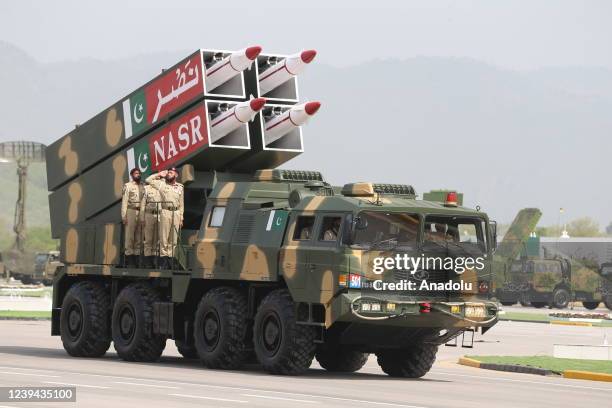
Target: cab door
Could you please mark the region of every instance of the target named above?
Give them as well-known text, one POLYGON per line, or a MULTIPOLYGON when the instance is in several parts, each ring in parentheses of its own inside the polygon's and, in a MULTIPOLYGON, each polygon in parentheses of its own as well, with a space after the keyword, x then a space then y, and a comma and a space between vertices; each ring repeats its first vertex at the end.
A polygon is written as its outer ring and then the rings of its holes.
POLYGON ((338 288, 338 284, 339 274, 338 267, 340 260, 340 244, 342 237, 343 225, 343 214, 328 213, 319 215, 316 224, 315 232, 309 252, 308 265, 309 272, 307 281, 308 293, 315 295, 310 301, 324 304, 330 301, 338 288))
POLYGON ((279 267, 287 285, 293 294, 302 297, 306 284, 308 275, 310 270, 309 257, 313 244, 313 235, 316 218, 314 214, 295 212, 291 214, 283 246, 280 251, 279 256, 279 267))

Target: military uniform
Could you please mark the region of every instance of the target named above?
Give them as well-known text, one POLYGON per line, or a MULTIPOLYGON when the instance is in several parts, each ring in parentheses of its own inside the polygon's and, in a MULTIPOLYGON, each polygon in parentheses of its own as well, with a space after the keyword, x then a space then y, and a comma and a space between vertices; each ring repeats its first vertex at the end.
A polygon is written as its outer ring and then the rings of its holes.
POLYGON ((147 263, 152 267, 152 256, 159 256, 159 223, 161 215, 162 204, 161 194, 157 189, 150 185, 145 185, 144 192, 140 207, 140 222, 143 227, 144 237, 144 248, 143 252, 145 257, 147 257, 147 263))
POLYGON ((124 184, 123 188, 121 212, 122 220, 127 220, 124 226, 125 236, 125 255, 130 257, 136 255, 140 255, 142 237, 139 222, 139 217, 140 205, 144 190, 144 185, 131 181, 124 184))
POLYGON ((162 203, 161 208, 159 231, 160 249, 160 257, 173 257, 178 238, 178 233, 182 224, 184 208, 184 188, 182 184, 177 182, 170 184, 164 179, 159 178, 158 174, 153 174, 146 179, 147 183, 159 191, 162 203))

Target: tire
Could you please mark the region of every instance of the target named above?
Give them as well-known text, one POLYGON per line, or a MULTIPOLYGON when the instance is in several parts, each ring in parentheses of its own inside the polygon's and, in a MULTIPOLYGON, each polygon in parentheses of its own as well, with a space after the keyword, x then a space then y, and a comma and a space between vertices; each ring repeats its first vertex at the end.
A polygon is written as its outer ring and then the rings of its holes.
POLYGON ((605 306, 610 310, 612 310, 612 295, 608 295, 604 301, 605 306))
POLYGON ((555 308, 562 309, 567 308, 571 298, 570 294, 566 289, 562 288, 558 288, 553 292, 551 305, 555 308))
POLYGON ((318 362, 325 370, 332 372, 355 372, 361 369, 368 360, 369 354, 351 350, 346 350, 339 348, 331 348, 326 350, 318 350, 315 355, 318 362))
POLYGON ((583 301, 582 304, 585 308, 589 310, 593 310, 597 308, 599 306, 599 302, 589 302, 583 301))
POLYGON ((501 305, 506 306, 511 306, 515 304, 517 302, 509 301, 500 301, 501 305))
POLYGON ((220 287, 211 290, 204 295, 197 308, 194 324, 194 341, 199 357, 204 365, 209 368, 222 369, 237 369, 244 363, 248 355, 246 344, 248 324, 247 317, 247 302, 244 296, 238 290, 227 287, 220 287))
POLYGON ((315 337, 314 327, 297 324, 295 305, 289 292, 283 288, 271 292, 263 299, 256 313, 253 331, 254 350, 260 363, 266 371, 274 374, 289 375, 297 375, 306 371, 310 366, 314 357, 316 348, 314 341, 315 337))
POLYGON ((531 304, 534 308, 538 308, 539 309, 544 307, 548 305, 547 304, 546 302, 536 302, 532 301, 531 304))
POLYGON ((436 358, 436 354, 438 349, 437 345, 421 343, 422 344, 415 345, 408 349, 398 350, 390 350, 377 353, 377 360, 379 365, 386 374, 393 377, 416 378, 423 377, 431 368, 436 358))
POLYGON ((102 357, 109 348, 111 340, 110 335, 109 320, 110 298, 102 285, 94 282, 78 282, 70 288, 63 300, 60 318, 60 333, 63 346, 69 355, 77 357, 102 357))
POLYGON ((124 288, 118 295, 113 309, 112 322, 112 336, 115 349, 120 358, 128 361, 149 362, 158 361, 165 347, 166 341, 166 336, 153 333, 153 321, 154 315, 153 306, 155 302, 160 300, 160 295, 149 285, 145 283, 133 283, 124 288))
POLYGON ((194 344, 179 340, 175 340, 175 344, 179 352, 184 358, 189 359, 195 359, 199 358, 197 350, 194 344))

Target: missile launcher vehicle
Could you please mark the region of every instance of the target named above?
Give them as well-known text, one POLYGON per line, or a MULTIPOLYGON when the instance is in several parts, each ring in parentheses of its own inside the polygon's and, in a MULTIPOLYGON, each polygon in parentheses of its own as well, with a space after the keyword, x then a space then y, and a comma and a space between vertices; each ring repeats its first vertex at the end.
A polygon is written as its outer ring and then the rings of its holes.
MULTIPOLYGON (((216 81, 214 91, 225 94, 210 95, 201 79, 208 68, 236 53, 199 51, 187 59, 197 68, 191 74, 185 60, 159 76, 173 75, 174 83, 155 80, 123 99, 130 108, 123 110, 121 101, 51 145, 47 151, 52 232, 60 241, 61 267, 54 278, 52 335, 59 335, 68 354, 79 357, 103 356, 113 342, 119 357, 129 361, 156 361, 171 338, 185 358, 199 358, 207 368, 234 369, 255 358, 270 373, 290 375, 304 373, 314 358, 329 371, 358 371, 373 352, 384 372, 397 377, 422 377, 433 365, 438 346, 480 329, 483 334, 497 322, 497 305, 489 300, 492 275, 490 262, 496 243, 495 224, 481 211, 462 207, 462 196, 453 191, 432 191, 420 199, 410 185, 361 182, 332 187, 318 171, 284 170, 277 167, 303 151, 301 124, 319 109, 318 101, 299 104, 295 70, 281 80, 266 81, 266 94, 260 93, 259 83, 268 70, 295 68, 298 57, 266 56, 244 51, 254 65, 231 76, 232 86, 216 81), (123 234, 119 208, 122 188, 131 167, 139 167, 145 176, 170 166, 178 168, 184 188, 184 219, 170 269, 127 265, 123 258, 123 234), (236 127, 213 141, 211 123, 234 108, 248 111, 236 127), (400 265, 380 271, 380 263, 411 258, 424 261, 426 257, 442 257, 456 268, 439 263, 410 269, 400 265), (189 80, 202 89, 179 108, 189 80), (472 257, 481 260, 480 268, 458 260, 472 257), (139 127, 136 119, 160 117, 139 127), (279 120, 284 130, 266 133, 279 120), (163 101, 173 108, 158 110, 154 105, 163 101)), ((312 62, 313 52, 302 52, 304 63, 312 62)))

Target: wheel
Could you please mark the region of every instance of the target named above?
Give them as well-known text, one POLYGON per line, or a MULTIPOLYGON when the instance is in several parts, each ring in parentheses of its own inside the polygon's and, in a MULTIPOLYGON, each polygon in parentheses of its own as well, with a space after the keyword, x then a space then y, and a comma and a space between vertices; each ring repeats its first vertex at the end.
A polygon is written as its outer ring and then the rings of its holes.
POLYGON ((570 293, 566 289, 562 288, 558 288, 553 292, 552 299, 552 304, 551 302, 552 307, 560 309, 564 309, 568 306, 570 299, 570 293))
POLYGON ((604 301, 605 306, 610 310, 612 310, 612 295, 609 295, 604 301))
POLYGON ((368 360, 369 354, 356 351, 333 347, 325 350, 318 350, 315 355, 317 360, 322 367, 328 371, 337 372, 355 372, 361 369, 368 360))
POLYGON ((153 333, 153 321, 154 315, 153 306, 155 302, 160 300, 159 294, 149 285, 145 283, 134 283, 125 287, 118 295, 113 309, 112 322, 112 336, 115 350, 122 359, 129 361, 151 362, 159 359, 165 347, 167 337, 153 333))
POLYGON ((393 377, 419 378, 425 375, 431 368, 436 358, 436 354, 438 349, 437 345, 421 343, 413 346, 409 349, 384 351, 377 353, 377 360, 379 365, 386 374, 393 377))
POLYGON ((585 308, 589 310, 593 310, 597 308, 599 306, 599 302, 589 302, 583 301, 582 303, 585 308))
POLYGON ((284 289, 279 289, 268 294, 262 301, 256 313, 253 331, 253 339, 254 347, 258 360, 265 370, 274 374, 295 375, 305 372, 310 366, 314 357, 316 347, 314 342, 315 332, 313 327, 296 324, 297 317, 294 303, 288 291, 284 289))
POLYGON ((179 340, 175 340, 175 344, 179 352, 184 358, 189 359, 197 359, 198 355, 197 350, 195 346, 192 342, 187 343, 187 342, 179 340))
POLYGON ((500 301, 501 305, 506 306, 511 306, 515 304, 517 302, 509 301, 500 301))
POLYGON ((546 306, 548 304, 545 302, 536 302, 532 301, 531 304, 534 308, 542 308, 546 306))
POLYGON ((109 321, 110 298, 102 285, 94 282, 79 282, 71 287, 64 298, 62 305, 60 317, 60 333, 64 349, 72 356, 79 357, 101 357, 110 348, 109 321))
POLYGON ((211 290, 204 295, 199 304, 196 313, 194 325, 194 335, 196 351, 204 365, 209 368, 232 369, 239 368, 247 358, 247 349, 245 345, 248 325, 247 316, 247 302, 244 296, 238 290, 227 287, 220 287, 211 290))

